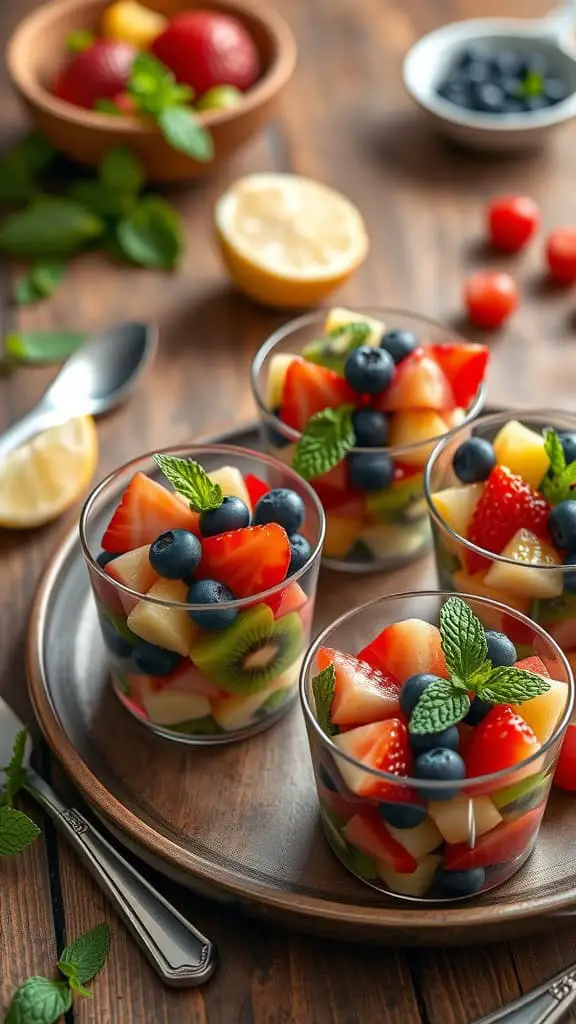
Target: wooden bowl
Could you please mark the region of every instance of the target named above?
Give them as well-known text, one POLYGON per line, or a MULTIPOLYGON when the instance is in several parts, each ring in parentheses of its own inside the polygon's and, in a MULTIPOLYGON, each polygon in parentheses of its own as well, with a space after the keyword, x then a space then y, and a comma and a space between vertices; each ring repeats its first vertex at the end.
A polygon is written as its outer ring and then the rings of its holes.
POLYGON ((35 125, 60 152, 83 165, 96 166, 109 148, 127 144, 140 158, 149 180, 159 182, 186 180, 205 173, 236 151, 270 119, 280 94, 293 72, 296 54, 295 42, 290 29, 281 17, 259 0, 145 0, 147 6, 169 15, 181 10, 198 7, 214 9, 234 16, 245 25, 255 42, 261 58, 262 76, 236 108, 203 112, 200 119, 213 136, 215 155, 211 163, 202 163, 172 149, 164 140, 155 125, 134 117, 108 115, 74 106, 51 95, 47 88, 65 59, 65 40, 71 31, 81 29, 97 31, 102 14, 110 0, 53 0, 29 14, 15 30, 7 45, 7 65, 11 78, 35 125))

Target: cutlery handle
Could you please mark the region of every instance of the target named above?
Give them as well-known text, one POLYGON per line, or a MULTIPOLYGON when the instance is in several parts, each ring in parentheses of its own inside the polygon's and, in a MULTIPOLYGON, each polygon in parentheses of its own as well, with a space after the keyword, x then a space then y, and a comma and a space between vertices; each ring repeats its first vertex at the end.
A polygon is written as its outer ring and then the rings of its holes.
POLYGON ((79 811, 64 804, 47 783, 30 771, 26 789, 50 816, 60 831, 66 836, 93 877, 107 895, 163 982, 171 986, 198 986, 209 979, 216 967, 216 953, 214 945, 196 929, 134 869, 79 811))
POLYGON ((572 966, 501 1009, 472 1023, 474 1024, 557 1024, 576 1000, 576 968, 572 966))

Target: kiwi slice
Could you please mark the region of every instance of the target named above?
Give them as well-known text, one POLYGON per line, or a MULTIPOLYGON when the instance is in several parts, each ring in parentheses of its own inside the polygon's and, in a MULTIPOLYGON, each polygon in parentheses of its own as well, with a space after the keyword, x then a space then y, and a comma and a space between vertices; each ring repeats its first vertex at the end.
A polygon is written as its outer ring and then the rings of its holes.
POLYGON ((390 512, 404 512, 409 505, 423 498, 423 490, 422 475, 417 473, 403 481, 392 485, 387 488, 367 494, 366 504, 369 514, 376 518, 381 516, 385 518, 390 512))
POLYGON ((192 646, 190 653, 191 659, 205 675, 230 694, 242 696, 257 693, 269 686, 271 682, 289 668, 298 659, 304 644, 304 635, 302 623, 298 614, 293 612, 276 620, 268 605, 259 605, 239 615, 233 624, 223 632, 205 635, 192 646))
POLYGON ((338 373, 343 374, 346 360, 351 351, 363 345, 376 344, 369 339, 373 331, 367 323, 359 321, 346 324, 333 329, 325 337, 311 341, 302 350, 301 354, 303 358, 317 365, 323 366, 338 373))

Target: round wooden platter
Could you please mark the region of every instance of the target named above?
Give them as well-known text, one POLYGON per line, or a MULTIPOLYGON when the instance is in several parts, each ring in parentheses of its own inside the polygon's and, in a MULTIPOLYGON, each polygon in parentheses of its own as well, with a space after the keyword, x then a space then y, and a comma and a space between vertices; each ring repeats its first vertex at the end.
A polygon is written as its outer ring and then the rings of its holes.
MULTIPOLYGON (((143 858, 191 888, 292 927, 353 940, 400 945, 462 944, 500 939, 557 922, 576 900, 576 865, 573 854, 576 819, 573 802, 557 793, 553 796, 534 856, 512 881, 481 898, 457 904, 414 904, 383 897, 351 876, 332 855, 321 833, 305 728, 298 704, 274 728, 240 744, 200 751, 157 739, 122 708, 108 685, 103 646, 76 528, 72 529, 52 557, 39 584, 31 617, 27 658, 30 695, 40 726, 51 748, 82 795, 118 836, 143 858)), ((391 575, 353 576, 322 572, 315 625, 318 629, 350 607, 380 593, 423 588, 436 584, 431 557, 391 575)))

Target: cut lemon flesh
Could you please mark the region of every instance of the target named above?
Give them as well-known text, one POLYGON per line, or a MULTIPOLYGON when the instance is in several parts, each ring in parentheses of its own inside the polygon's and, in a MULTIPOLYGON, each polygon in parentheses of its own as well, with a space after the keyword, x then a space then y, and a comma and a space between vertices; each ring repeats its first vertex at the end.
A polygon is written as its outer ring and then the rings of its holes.
POLYGON ((349 277, 365 258, 368 250, 368 238, 363 218, 356 206, 340 193, 313 180, 294 175, 261 173, 249 175, 237 181, 218 201, 215 213, 216 228, 226 266, 237 288, 263 304, 287 307, 311 304, 321 299, 349 277))
POLYGON ((92 479, 98 459, 98 442, 96 428, 92 417, 87 416, 74 419, 43 432, 10 454, 0 467, 0 527, 23 529, 37 527, 55 519, 76 502, 92 479))

